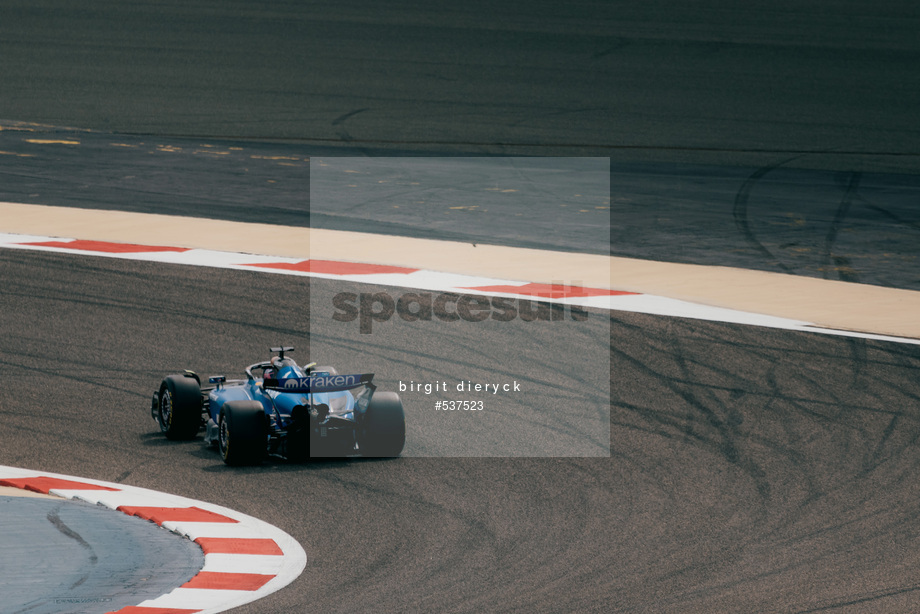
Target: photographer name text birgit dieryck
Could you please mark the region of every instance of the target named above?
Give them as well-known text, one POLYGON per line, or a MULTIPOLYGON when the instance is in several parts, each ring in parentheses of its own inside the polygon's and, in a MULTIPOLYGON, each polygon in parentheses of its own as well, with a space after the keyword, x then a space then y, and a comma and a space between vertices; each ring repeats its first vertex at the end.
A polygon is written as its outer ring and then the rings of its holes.
POLYGON ((520 383, 515 380, 509 383, 488 383, 474 382, 471 380, 461 380, 455 385, 450 385, 445 381, 439 381, 424 383, 418 383, 414 381, 405 382, 401 380, 397 383, 399 392, 423 392, 430 395, 433 392, 482 392, 492 394, 496 394, 500 391, 507 392, 520 392, 522 389, 520 383))

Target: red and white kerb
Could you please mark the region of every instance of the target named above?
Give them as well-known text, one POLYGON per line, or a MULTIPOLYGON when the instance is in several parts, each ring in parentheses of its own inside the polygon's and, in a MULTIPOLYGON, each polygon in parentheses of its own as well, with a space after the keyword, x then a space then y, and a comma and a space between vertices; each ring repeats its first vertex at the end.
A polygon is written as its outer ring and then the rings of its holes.
POLYGON ((197 575, 181 586, 161 596, 136 605, 122 608, 111 614, 208 614, 220 612, 254 601, 282 588, 297 578, 306 566, 307 557, 300 545, 289 535, 268 523, 224 507, 142 488, 119 484, 0 466, 0 486, 13 487, 96 504, 153 522, 198 544, 204 553, 204 565, 197 575))

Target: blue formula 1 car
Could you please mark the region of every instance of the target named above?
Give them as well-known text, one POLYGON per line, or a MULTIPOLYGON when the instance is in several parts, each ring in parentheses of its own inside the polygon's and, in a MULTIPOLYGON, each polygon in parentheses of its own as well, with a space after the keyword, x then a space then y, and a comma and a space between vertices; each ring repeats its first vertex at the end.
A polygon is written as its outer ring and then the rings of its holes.
POLYGON ((177 440, 193 439, 204 427, 206 444, 218 447, 225 463, 233 465, 257 464, 270 454, 297 461, 320 457, 341 457, 361 454, 366 457, 396 457, 402 452, 405 441, 405 413, 398 395, 393 392, 376 392, 372 374, 339 375, 333 367, 317 367, 315 362, 302 368, 284 354, 293 351, 293 347, 277 347, 270 350, 278 354, 268 361, 252 364, 245 369, 246 379, 229 380, 224 376, 211 377, 205 386, 193 371, 167 376, 152 396, 151 414, 167 438, 177 440))

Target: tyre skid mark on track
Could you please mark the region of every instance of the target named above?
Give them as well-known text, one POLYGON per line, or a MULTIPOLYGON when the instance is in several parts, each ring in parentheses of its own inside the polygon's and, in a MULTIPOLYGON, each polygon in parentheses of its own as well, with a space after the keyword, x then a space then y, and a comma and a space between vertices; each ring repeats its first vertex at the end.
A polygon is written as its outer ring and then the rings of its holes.
POLYGON ((297 578, 306 566, 306 554, 294 539, 279 529, 260 520, 220 506, 136 487, 10 467, 0 466, 0 486, 9 487, 96 504, 153 522, 164 528, 196 542, 204 553, 204 565, 197 575, 171 592, 139 604, 118 610, 116 614, 217 613, 254 601, 284 587, 297 578))

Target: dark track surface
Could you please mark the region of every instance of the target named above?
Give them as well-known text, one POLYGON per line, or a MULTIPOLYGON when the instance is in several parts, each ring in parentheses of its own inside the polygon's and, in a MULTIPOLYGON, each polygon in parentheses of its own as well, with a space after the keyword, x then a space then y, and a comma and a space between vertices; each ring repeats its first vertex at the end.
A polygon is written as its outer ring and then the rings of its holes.
POLYGON ((0 32, 2 117, 55 125, 156 135, 291 139, 358 152, 430 150, 434 152, 647 157, 761 166, 794 156, 833 170, 869 170, 869 166, 920 170, 916 115, 920 94, 916 72, 920 10, 909 0, 874 3, 776 0, 756 7, 729 7, 712 0, 691 5, 663 0, 642 3, 588 0, 569 3, 478 0, 444 6, 408 0, 378 4, 359 0, 319 3, 194 0, 140 5, 109 0, 78 5, 60 0, 6 0, 0 32))
MULTIPOLYGON (((290 296, 292 278, 0 251, 0 358, 6 374, 0 393, 0 463, 131 483, 213 501, 276 523, 300 541, 311 559, 307 570, 290 588, 235 612, 339 611, 908 612, 918 600, 920 357, 915 347, 637 315, 611 315, 611 458, 556 459, 413 458, 228 470, 199 442, 172 445, 159 438, 146 411, 151 387, 166 372, 195 365, 206 373, 245 363, 281 341, 345 363, 369 342, 350 326, 329 334, 329 321, 307 320, 308 288, 320 305, 341 287, 316 281, 290 296)), ((762 268, 809 275, 917 288, 916 175, 918 171, 918 17, 915 3, 772 3, 768 10, 725 10, 719 3, 527 4, 527 10, 470 2, 439 10, 407 3, 398 10, 360 2, 317 5, 187 2, 134 9, 116 2, 86 6, 50 0, 6 3, 0 29, 1 118, 124 133, 172 146, 189 142, 172 136, 223 137, 230 146, 257 137, 268 149, 312 155, 443 154, 611 155, 625 194, 612 174, 611 229, 628 246, 615 253, 762 268), (784 173, 790 167, 823 169, 824 175, 784 173), (854 236, 841 221, 863 214, 854 236)), ((141 200, 139 210, 173 212, 189 199, 238 218, 249 203, 288 199, 270 213, 282 223, 302 224, 302 167, 286 167, 296 185, 278 186, 275 166, 208 184, 184 174, 187 160, 152 167, 143 180, 158 194, 145 202, 114 155, 87 161, 98 172, 82 193, 79 166, 62 175, 50 159, 31 169, 3 198, 50 192, 73 206, 141 200)), ((548 327, 540 345, 508 327, 494 331, 507 353, 569 365, 581 351, 562 330, 548 327)), ((447 371, 489 362, 489 347, 440 342, 444 331, 432 326, 412 341, 439 349, 438 368, 447 371)), ((406 373, 431 367, 380 345, 362 363, 386 374, 390 360, 406 373)), ((433 441, 421 431, 411 445, 433 441)))

